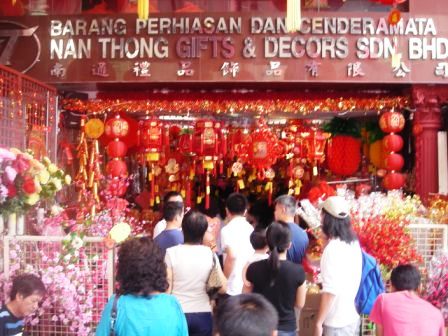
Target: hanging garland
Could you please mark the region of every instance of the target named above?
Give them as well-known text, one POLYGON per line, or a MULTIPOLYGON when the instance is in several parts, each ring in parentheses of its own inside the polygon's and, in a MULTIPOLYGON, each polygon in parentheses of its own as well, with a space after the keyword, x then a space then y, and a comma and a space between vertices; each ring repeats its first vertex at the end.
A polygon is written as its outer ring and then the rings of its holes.
POLYGON ((131 100, 127 101, 111 100, 94 100, 84 101, 77 99, 64 99, 62 105, 65 110, 74 111, 82 113, 90 113, 94 111, 98 113, 116 113, 125 111, 130 114, 144 111, 146 114, 163 113, 177 115, 183 115, 188 111, 192 114, 200 114, 208 112, 221 114, 250 113, 256 113, 260 115, 266 115, 281 111, 282 112, 298 115, 307 115, 318 111, 323 112, 342 113, 353 111, 380 111, 384 109, 401 108, 409 105, 409 101, 408 97, 398 96, 389 97, 379 96, 366 98, 356 98, 352 97, 346 98, 309 99, 267 99, 245 100, 240 99, 232 100, 209 100, 205 99, 197 100, 131 100))

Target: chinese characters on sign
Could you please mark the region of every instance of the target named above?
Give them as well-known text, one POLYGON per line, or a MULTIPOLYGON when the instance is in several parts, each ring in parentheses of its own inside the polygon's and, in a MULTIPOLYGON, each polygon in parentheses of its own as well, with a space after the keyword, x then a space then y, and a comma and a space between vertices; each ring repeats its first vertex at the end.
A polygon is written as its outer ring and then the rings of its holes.
POLYGON ((401 61, 398 66, 393 67, 393 69, 392 70, 395 76, 395 77, 399 77, 403 78, 406 77, 407 74, 410 73, 410 69, 408 67, 404 62, 405 61, 401 61))
POLYGON ((146 61, 142 61, 144 62, 135 62, 134 65, 133 69, 132 69, 136 77, 151 77, 150 70, 151 63, 146 61))
POLYGON ((435 69, 435 75, 439 77, 446 78, 448 78, 448 62, 439 62, 435 69))
POLYGON ((222 76, 224 77, 228 75, 231 75, 234 79, 240 70, 240 67, 238 62, 224 62, 220 70, 222 71, 222 76))
POLYGON ((365 74, 362 68, 362 66, 361 62, 355 62, 353 63, 349 63, 347 67, 347 75, 350 77, 361 77, 365 76, 365 74))
POLYGON ((269 64, 269 68, 270 69, 266 70, 266 75, 269 76, 280 76, 282 75, 282 71, 280 68, 281 64, 280 62, 270 61, 269 64))
POLYGON ((50 75, 57 78, 64 78, 66 75, 66 70, 64 66, 60 63, 56 63, 52 68, 50 71, 50 75))
POLYGON ((319 67, 321 63, 317 62, 313 60, 305 65, 305 68, 308 73, 313 77, 318 77, 319 73, 319 67))
POLYGON ((92 66, 92 74, 93 76, 104 77, 109 77, 109 74, 107 68, 106 62, 98 62, 98 63, 92 66))
POLYGON ((177 72, 177 76, 182 77, 182 76, 186 76, 190 77, 194 75, 194 71, 191 67, 191 62, 189 61, 181 61, 180 64, 180 68, 177 72))

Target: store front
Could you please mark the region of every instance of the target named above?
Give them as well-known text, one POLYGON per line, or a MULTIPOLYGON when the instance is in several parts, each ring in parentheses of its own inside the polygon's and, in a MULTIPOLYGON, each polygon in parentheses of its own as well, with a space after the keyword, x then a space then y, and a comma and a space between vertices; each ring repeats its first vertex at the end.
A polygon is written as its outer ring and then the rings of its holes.
MULTIPOLYGON (((285 1, 149 1, 149 19, 137 19, 137 1, 28 1, 26 6, 19 0, 0 6, 0 62, 44 84, 49 93, 39 95, 39 103, 22 100, 23 87, 10 85, 12 78, 0 71, 3 114, 17 127, 29 126, 18 142, 2 142, 9 146, 30 147, 37 133, 46 154, 73 178, 74 184, 58 196, 58 202, 67 206, 67 218, 28 226, 28 234, 58 235, 79 225, 86 236, 105 237, 110 244, 111 229, 132 217, 132 233, 151 233, 164 195, 169 190, 179 191, 188 207, 208 210, 234 190, 245 193, 251 201, 262 200, 271 205, 275 197, 286 193, 316 203, 329 192, 347 192, 355 198, 366 197, 359 207, 356 222, 360 231, 365 220, 366 238, 379 219, 364 219, 361 212, 388 199, 382 192, 392 191, 385 223, 398 231, 387 231, 388 236, 404 237, 412 232, 416 241, 422 237, 420 227, 411 227, 407 234, 400 223, 415 224, 422 215, 420 205, 428 207, 426 224, 443 223, 446 219, 441 212, 448 191, 447 126, 448 84, 448 8, 436 0, 403 2, 391 13, 391 6, 368 0, 351 1, 327 0, 303 1, 301 32, 289 33, 285 21, 285 1), (25 111, 26 119, 11 118, 18 110, 25 111), (55 104, 54 87, 59 94, 57 114, 55 104), (127 206, 129 217, 121 217, 127 206), (393 208, 405 209, 397 215, 393 208)), ((86 276, 101 278, 96 287, 88 287, 95 297, 93 318, 83 325, 93 326, 113 285, 112 273, 108 267, 107 278, 95 273, 94 267, 105 269, 113 256, 102 244, 102 237, 88 242, 87 260, 96 253, 101 256, 86 276)), ((427 267, 436 250, 448 245, 446 225, 428 228, 435 238, 430 245, 425 239, 418 258, 413 246, 403 257, 404 261, 418 260, 427 267)), ((50 321, 43 320, 40 331, 56 330, 50 321)), ((8 139, 11 134, 2 130, 1 138, 8 139)), ((88 309, 79 303, 78 310, 88 309)))

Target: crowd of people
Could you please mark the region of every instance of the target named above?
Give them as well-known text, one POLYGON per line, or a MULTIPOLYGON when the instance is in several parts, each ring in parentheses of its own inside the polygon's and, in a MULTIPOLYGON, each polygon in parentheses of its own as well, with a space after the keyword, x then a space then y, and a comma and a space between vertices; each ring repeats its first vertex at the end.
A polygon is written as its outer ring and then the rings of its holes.
MULTIPOLYGON (((306 276, 303 266, 309 241, 307 232, 294 222, 298 204, 292 196, 282 195, 275 200, 272 221, 266 222, 266 217, 250 207, 245 196, 240 193, 230 194, 225 203, 225 218, 221 218, 218 211, 205 214, 197 210, 185 209, 181 195, 171 191, 164 199, 163 218, 156 226, 153 237, 146 236, 130 238, 119 246, 116 273, 117 286, 116 291, 104 308, 101 319, 96 329, 96 336, 142 336, 146 335, 189 336, 297 336, 299 332, 298 319, 306 300, 307 289, 306 276), (219 286, 212 296, 209 290, 212 275, 219 286)), ((360 285, 362 269, 362 254, 358 239, 350 224, 349 207, 343 197, 331 196, 322 205, 321 229, 325 245, 320 265, 322 284, 320 305, 314 323, 313 336, 359 336, 360 317, 355 307, 355 297, 360 285)), ((421 275, 414 265, 401 265, 392 272, 391 280, 393 292, 380 295, 374 304, 370 318, 376 325, 376 333, 380 336, 416 335, 427 336, 445 336, 444 322, 441 312, 417 295, 421 275)), ((45 287, 36 275, 23 274, 14 279, 9 302, 3 305, 0 311, 0 336, 22 335, 25 317, 33 313, 45 294, 45 287)), ((266 214, 266 207, 260 209, 266 214)))

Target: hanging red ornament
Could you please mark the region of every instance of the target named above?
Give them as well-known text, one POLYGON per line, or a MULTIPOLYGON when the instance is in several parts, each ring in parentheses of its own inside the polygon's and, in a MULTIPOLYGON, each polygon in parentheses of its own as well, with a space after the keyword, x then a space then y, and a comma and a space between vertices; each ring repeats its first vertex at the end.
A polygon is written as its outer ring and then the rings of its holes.
POLYGON ((386 112, 382 114, 379 121, 379 125, 382 131, 386 133, 395 133, 399 132, 404 129, 405 121, 403 114, 399 112, 389 111, 391 112, 386 112))
POLYGON ((401 12, 397 9, 395 8, 391 10, 388 17, 388 21, 391 26, 396 25, 401 19, 401 12))
POLYGON ((163 124, 160 120, 156 119, 147 119, 139 122, 139 132, 138 136, 139 140, 138 144, 142 151, 147 154, 147 159, 150 161, 159 161, 160 157, 160 154, 163 150, 164 141, 163 134, 163 124))
POLYGON ((387 170, 394 171, 398 171, 402 169, 404 165, 404 160, 402 155, 396 153, 392 153, 387 155, 385 159, 384 166, 387 170))
POLYGON ((110 158, 121 158, 125 156, 127 152, 127 146, 124 142, 117 139, 112 141, 108 144, 106 149, 107 153, 110 158))
POLYGON ((129 130, 129 123, 118 114, 115 115, 115 116, 107 121, 105 127, 105 133, 108 137, 113 138, 122 138, 126 136, 128 134, 129 130))
POLYGON ((403 147, 403 140, 401 136, 399 135, 393 134, 389 134, 384 137, 382 141, 383 141, 383 147, 386 152, 396 152, 400 151, 403 147))
POLYGON ((123 160, 119 159, 113 159, 107 163, 106 170, 107 174, 113 177, 126 177, 128 174, 127 166, 125 162, 123 160))
POLYGON ((350 176, 357 172, 358 169, 361 162, 361 140, 348 135, 336 135, 328 141, 327 154, 327 160, 328 166, 331 172, 337 175, 346 176, 350 176))
POLYGON ((405 183, 405 179, 404 175, 400 173, 390 172, 386 174, 383 180, 383 187, 388 190, 392 190, 399 189, 403 187, 405 183))

